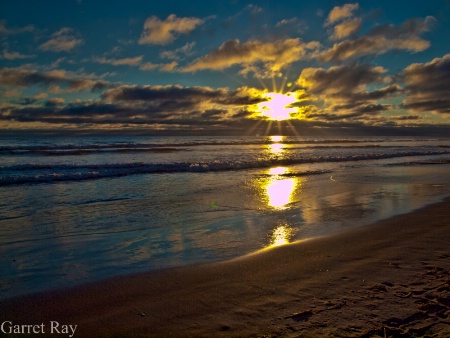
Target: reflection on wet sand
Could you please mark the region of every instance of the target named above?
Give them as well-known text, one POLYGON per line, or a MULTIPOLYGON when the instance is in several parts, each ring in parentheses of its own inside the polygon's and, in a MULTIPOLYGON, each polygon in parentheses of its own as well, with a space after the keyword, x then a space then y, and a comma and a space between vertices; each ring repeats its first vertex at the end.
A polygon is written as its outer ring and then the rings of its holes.
MULTIPOLYGON (((287 205, 293 202, 294 193, 299 184, 297 177, 284 178, 283 175, 287 173, 288 169, 285 167, 276 167, 270 169, 268 172, 268 179, 261 181, 261 188, 265 193, 266 201, 268 206, 277 210, 283 210, 287 208, 287 205)), ((278 225, 271 233, 268 248, 283 245, 289 243, 293 234, 293 230, 289 224, 285 222, 278 225)))
POLYGON ((280 175, 286 174, 287 168, 283 167, 277 167, 269 170, 267 174, 271 176, 267 180, 263 182, 264 188, 267 198, 267 204, 271 207, 278 209, 284 209, 286 205, 292 202, 293 193, 298 184, 298 178, 284 178, 280 175))
POLYGON ((274 208, 281 209, 285 208, 286 205, 292 202, 292 194, 295 188, 295 178, 289 178, 287 179, 276 179, 268 183, 266 187, 266 191, 268 196, 268 205, 274 208))
POLYGON ((292 236, 292 232, 293 232, 292 228, 287 225, 288 224, 283 224, 274 229, 271 235, 269 247, 273 247, 287 244, 289 243, 292 236))

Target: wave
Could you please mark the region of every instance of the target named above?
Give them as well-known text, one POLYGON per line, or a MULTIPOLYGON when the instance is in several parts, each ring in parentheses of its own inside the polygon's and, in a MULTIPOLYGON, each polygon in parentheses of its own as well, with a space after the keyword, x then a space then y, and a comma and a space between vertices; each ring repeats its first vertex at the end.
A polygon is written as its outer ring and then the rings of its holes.
MULTIPOLYGON (((0 156, 81 156, 95 154, 128 153, 169 153, 190 151, 190 147, 205 146, 236 146, 267 145, 276 144, 276 142, 253 142, 242 143, 218 142, 189 143, 175 144, 144 144, 140 143, 118 144, 109 144, 101 145, 97 144, 87 145, 57 145, 35 146, 11 147, 0 147, 0 156)), ((330 148, 342 149, 387 148, 409 149, 412 147, 405 145, 385 145, 378 143, 380 142, 367 144, 367 140, 363 141, 345 140, 310 140, 308 141, 290 141, 279 143, 286 147, 283 149, 290 151, 300 149, 332 149, 330 148)), ((449 148, 450 146, 442 145, 435 147, 442 148, 449 148)))
POLYGON ((22 148, 16 149, 0 149, 0 155, 31 155, 54 156, 76 156, 93 154, 110 153, 140 153, 144 152, 165 153, 175 152, 182 151, 187 151, 187 149, 171 147, 165 147, 143 148, 138 147, 130 148, 124 147, 126 148, 109 148, 74 148, 60 149, 62 148, 54 149, 50 148, 46 149, 39 148, 33 149, 26 149, 22 148))
POLYGON ((450 159, 439 159, 435 160, 430 160, 414 161, 398 163, 394 163, 387 165, 390 166, 406 166, 425 165, 443 165, 450 164, 450 159))
POLYGON ((7 166, 0 166, 0 186, 27 184, 48 183, 66 181, 74 181, 116 177, 140 174, 164 174, 185 172, 190 173, 202 173, 269 168, 275 166, 287 166, 299 164, 334 162, 347 162, 369 160, 377 160, 401 157, 441 155, 450 154, 450 151, 416 151, 396 153, 366 154, 335 156, 314 156, 292 159, 263 159, 255 161, 221 161, 217 160, 210 162, 189 162, 162 164, 152 164, 139 162, 112 164, 64 164, 54 165, 32 164, 23 164, 7 166))
MULTIPOLYGON (((152 151, 158 152, 186 151, 188 147, 213 146, 231 146, 254 145, 264 145, 278 143, 285 145, 301 145, 318 146, 316 147, 331 145, 346 147, 380 147, 381 143, 386 148, 386 143, 395 142, 400 142, 404 143, 417 142, 415 139, 348 139, 304 139, 300 140, 296 139, 291 140, 287 139, 280 142, 276 142, 269 140, 244 140, 240 139, 235 141, 212 141, 206 140, 187 142, 151 143, 142 143, 136 142, 124 143, 120 142, 106 143, 74 144, 54 144, 18 146, 0 146, 0 155, 27 155, 31 154, 42 155, 82 155, 95 152, 129 152, 152 151)), ((424 141, 437 141, 435 140, 421 140, 424 141)), ((441 147, 449 147, 444 145, 441 147)))

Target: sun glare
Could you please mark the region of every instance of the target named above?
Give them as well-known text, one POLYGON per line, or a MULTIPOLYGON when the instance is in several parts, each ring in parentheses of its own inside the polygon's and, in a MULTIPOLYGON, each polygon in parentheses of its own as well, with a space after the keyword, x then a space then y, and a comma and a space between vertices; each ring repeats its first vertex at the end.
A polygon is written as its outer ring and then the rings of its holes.
POLYGON ((286 120, 291 118, 291 113, 295 113, 296 109, 293 107, 287 107, 297 101, 293 93, 288 93, 284 94, 280 93, 272 93, 274 92, 264 94, 264 98, 267 98, 268 100, 258 104, 258 107, 262 115, 267 117, 271 120, 279 121, 286 120))
POLYGON ((272 136, 270 136, 270 140, 273 142, 279 142, 283 141, 284 137, 285 136, 274 135, 272 136))

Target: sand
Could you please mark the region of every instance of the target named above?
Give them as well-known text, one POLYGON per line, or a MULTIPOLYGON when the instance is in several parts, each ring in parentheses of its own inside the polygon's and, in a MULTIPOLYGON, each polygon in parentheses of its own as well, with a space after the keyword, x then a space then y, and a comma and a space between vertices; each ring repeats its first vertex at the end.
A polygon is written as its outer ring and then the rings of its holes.
POLYGON ((47 324, 51 321, 78 326, 74 337, 130 336, 135 337, 374 337, 450 337, 450 199, 405 215, 400 215, 373 225, 361 227, 345 232, 270 249, 231 261, 193 266, 111 279, 71 289, 0 301, 0 322, 7 320, 17 324, 47 324))

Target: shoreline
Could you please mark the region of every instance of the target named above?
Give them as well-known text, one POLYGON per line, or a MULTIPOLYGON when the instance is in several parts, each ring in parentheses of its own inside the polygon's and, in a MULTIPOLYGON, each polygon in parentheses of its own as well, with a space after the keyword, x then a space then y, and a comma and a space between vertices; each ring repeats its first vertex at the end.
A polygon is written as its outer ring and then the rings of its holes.
POLYGON ((190 266, 113 278, 72 288, 0 300, 1 322, 10 321, 15 324, 32 325, 55 321, 62 324, 78 325, 74 336, 113 336, 152 337, 171 336, 175 337, 194 336, 198 337, 263 336, 365 336, 370 337, 395 335, 422 336, 426 334, 450 334, 450 225, 450 197, 441 202, 429 205, 407 214, 398 215, 374 224, 266 250, 227 261, 190 266))

